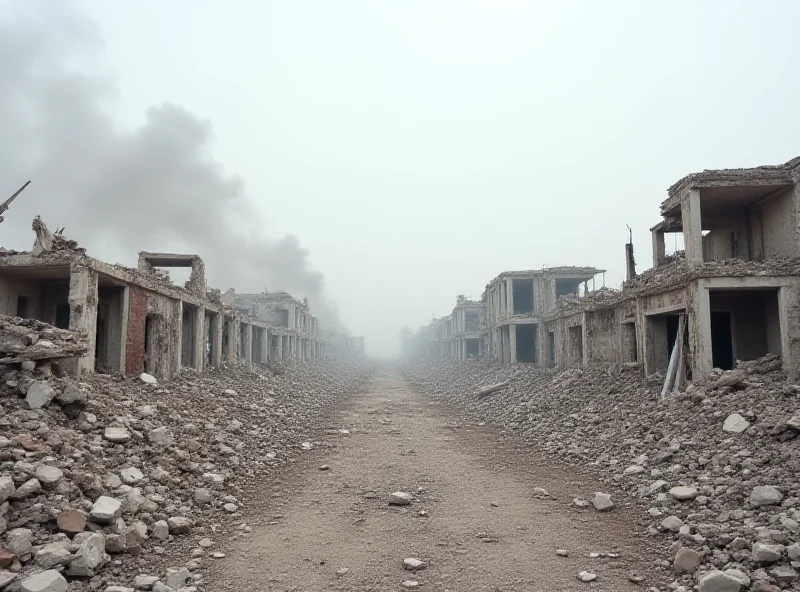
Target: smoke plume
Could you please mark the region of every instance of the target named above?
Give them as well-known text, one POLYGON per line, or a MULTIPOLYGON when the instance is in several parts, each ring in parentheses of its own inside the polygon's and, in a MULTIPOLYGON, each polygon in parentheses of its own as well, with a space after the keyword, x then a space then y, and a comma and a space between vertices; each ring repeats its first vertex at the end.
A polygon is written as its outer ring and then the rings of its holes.
POLYGON ((310 267, 308 253, 293 234, 276 240, 263 235, 263 222, 246 194, 243 180, 226 173, 209 152, 212 125, 181 106, 167 103, 149 108, 142 126, 128 131, 116 125, 107 110, 117 94, 114 80, 95 65, 103 50, 103 39, 95 24, 59 2, 38 4, 38 9, 0 22, 0 199, 4 199, 30 178, 34 183, 15 201, 0 228, 1 245, 28 249, 31 243, 30 220, 37 213, 51 226, 66 226, 65 234, 87 248, 90 254, 105 260, 112 254, 131 265, 139 250, 193 252, 205 259, 209 285, 221 288, 234 287, 240 292, 284 289, 297 296, 308 297, 312 310, 325 324, 339 326, 335 305, 324 296, 324 276, 310 267))

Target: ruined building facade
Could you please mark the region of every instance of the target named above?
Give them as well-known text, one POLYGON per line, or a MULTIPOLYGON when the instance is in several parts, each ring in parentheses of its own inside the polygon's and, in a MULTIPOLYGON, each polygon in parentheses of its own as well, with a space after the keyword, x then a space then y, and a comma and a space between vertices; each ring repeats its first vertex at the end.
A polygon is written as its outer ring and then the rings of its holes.
POLYGON ((346 359, 357 354, 347 351, 348 343, 326 342, 317 319, 310 314, 308 305, 297 301, 286 293, 237 296, 232 289, 224 294, 207 288, 203 261, 196 255, 142 252, 136 269, 105 263, 89 256, 72 241, 51 233, 37 217, 33 226, 36 236, 35 248, 29 252, 0 251, 0 314, 39 320, 86 335, 89 346, 85 355, 63 363, 67 370, 77 374, 99 371, 130 375, 146 372, 162 379, 172 379, 185 367, 198 371, 220 367, 226 362, 240 360, 248 363, 279 362, 298 363, 324 359, 346 359), (183 287, 175 285, 169 279, 167 268, 190 268, 190 277, 183 287))
MULTIPOLYGON (((588 268, 554 268, 538 271, 504 272, 488 284, 481 301, 486 322, 482 330, 481 355, 490 355, 506 363, 531 363, 544 367, 573 368, 627 364, 640 366, 649 377, 657 373, 679 375, 678 382, 687 379, 702 381, 716 368, 729 369, 742 362, 773 354, 781 357, 784 369, 792 379, 800 377, 800 184, 800 157, 783 164, 749 169, 709 170, 686 176, 671 187, 661 206, 661 221, 652 228, 653 267, 638 276, 633 268, 632 246, 626 245, 628 276, 621 290, 589 290, 587 283, 599 270, 588 268), (665 234, 682 233, 686 251, 667 256, 665 234)), ((407 353, 417 357, 454 356, 442 339, 441 327, 453 321, 440 318, 405 339, 407 353)))

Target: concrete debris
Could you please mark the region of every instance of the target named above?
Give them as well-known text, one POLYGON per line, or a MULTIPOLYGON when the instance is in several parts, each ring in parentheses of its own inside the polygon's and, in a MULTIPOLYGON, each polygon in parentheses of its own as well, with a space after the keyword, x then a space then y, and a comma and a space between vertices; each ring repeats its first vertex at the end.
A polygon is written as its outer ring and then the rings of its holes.
POLYGON ((24 362, 32 362, 34 366, 58 359, 75 357, 86 353, 88 346, 88 339, 76 332, 58 328, 38 320, 17 318, 4 315, 0 315, 0 364, 20 364, 24 362))
MULTIPOLYGON (((782 590, 797 584, 800 536, 800 460, 797 423, 800 388, 788 381, 774 355, 750 362, 740 362, 734 378, 719 381, 730 373, 715 371, 717 378, 704 384, 687 384, 683 391, 660 400, 661 380, 647 381, 638 368, 548 370, 526 365, 504 366, 486 357, 464 361, 432 360, 417 362, 404 368, 405 375, 418 390, 464 412, 466 420, 494 425, 525 440, 532 449, 573 466, 580 466, 606 482, 618 505, 626 496, 641 508, 641 515, 663 555, 660 563, 677 577, 671 589, 728 590, 782 590), (508 380, 514 385, 483 399, 477 397, 474 385, 495 384, 508 380)), ((584 491, 576 490, 567 498, 580 507, 595 503, 584 491)))
POLYGON ((67 592, 68 588, 67 580, 57 570, 46 570, 35 574, 23 580, 20 584, 20 592, 67 592))
POLYGON ((412 571, 420 571, 426 568, 426 564, 422 561, 416 558, 406 558, 403 562, 403 566, 405 570, 412 571))
POLYGON ((587 571, 582 571, 576 576, 580 581, 588 583, 597 580, 597 575, 591 572, 587 571))
POLYGON ((412 495, 406 492, 395 492, 390 494, 388 500, 388 505, 395 505, 402 506, 411 504, 413 499, 412 495))
POLYGON ((686 573, 690 574, 695 572, 700 566, 702 562, 703 555, 696 550, 684 547, 679 550, 674 559, 674 566, 676 573, 686 573))
POLYGON ((614 504, 609 494, 597 492, 591 502, 595 509, 600 512, 605 512, 610 511, 614 508, 614 504))
POLYGON ((723 572, 719 570, 712 570, 700 577, 698 583, 698 592, 740 592, 742 585, 741 581, 732 575, 723 572))
POLYGON ((759 508, 763 506, 777 505, 781 503, 783 496, 778 489, 771 485, 761 485, 753 488, 749 499, 751 507, 759 508))
MULTIPOLYGON (((231 364, 223 372, 185 373, 173 382, 149 383, 138 377, 90 375, 77 380, 56 372, 46 373, 35 364, 6 367, 0 387, 0 567, 0 587, 10 585, 15 591, 66 592, 68 584, 78 590, 196 590, 199 559, 186 557, 188 535, 197 531, 210 547, 209 533, 221 531, 224 524, 241 525, 241 508, 251 487, 262 481, 281 464, 296 459, 301 443, 309 440, 332 404, 358 390, 369 375, 369 367, 333 362, 290 367, 283 374, 263 373, 248 365, 231 364), (47 393, 44 405, 31 405, 31 390, 47 393), (163 573, 165 559, 172 556, 177 567, 163 573), (222 394, 235 389, 235 398, 222 394)), ((226 554, 209 548, 201 556, 221 560, 226 554)))
POLYGON ((743 432, 750 426, 750 422, 738 413, 734 413, 727 417, 723 425, 723 430, 730 433, 738 434, 743 432))

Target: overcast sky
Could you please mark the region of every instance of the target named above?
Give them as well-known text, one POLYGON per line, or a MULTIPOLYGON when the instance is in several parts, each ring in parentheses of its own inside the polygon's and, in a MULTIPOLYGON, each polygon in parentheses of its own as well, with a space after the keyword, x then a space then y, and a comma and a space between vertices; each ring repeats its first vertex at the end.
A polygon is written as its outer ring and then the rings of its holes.
MULTIPOLYGON (((155 1, 76 0, 70 3, 4 0, 0 5, 3 31, 25 31, 12 43, 1 40, 0 105, 18 121, 41 89, 22 80, 50 75, 36 60, 16 60, 16 47, 31 38, 30 53, 48 45, 50 68, 79 71, 92 80, 92 90, 74 95, 62 118, 72 123, 68 137, 60 133, 58 157, 38 158, 53 139, 32 123, 0 141, 0 189, 8 195, 30 177, 34 181, 0 226, 4 246, 30 247, 30 216, 56 206, 58 221, 97 258, 134 264, 137 250, 189 246, 220 268, 211 251, 230 253, 213 242, 214 225, 230 207, 267 238, 240 244, 244 250, 264 249, 265 281, 243 267, 237 286, 321 290, 338 305, 340 320, 355 334, 364 334, 370 354, 388 356, 399 351, 398 332, 404 324, 416 328, 452 310, 457 293, 479 298, 486 283, 502 271, 560 265, 593 265, 607 270, 606 285, 617 287, 623 278, 626 224, 632 227, 639 270, 651 265, 650 233, 668 186, 684 175, 702 169, 780 163, 800 154, 800 80, 797 75, 800 3, 791 1, 584 1, 461 0, 155 1), (148 167, 135 167, 119 182, 127 157, 172 162, 161 150, 166 134, 171 148, 197 153, 198 166, 211 166, 186 188, 195 160, 175 178, 167 165, 143 188, 134 182, 148 167), (171 241, 164 231, 176 221, 172 215, 149 237, 160 204, 176 215, 192 206, 195 191, 201 205, 171 241), (90 118, 75 126, 75 103, 85 100, 104 113, 104 141, 81 139, 100 125, 90 118), (138 219, 122 206, 144 193, 154 196, 138 219), (115 231, 102 234, 100 222, 80 223, 88 206, 115 231), (127 145, 108 165, 102 155, 121 137, 127 145), (59 190, 80 209, 59 208, 51 201, 59 190), (280 263, 282 256, 304 268, 300 275, 280 263), (218 192, 227 197, 217 209, 207 201, 218 192), (27 89, 9 104, 15 86, 27 89)), ((63 101, 50 98, 37 117, 60 118, 63 101)), ((209 263, 209 282, 231 279, 209 263)), ((216 239, 234 243, 236 227, 216 239)))

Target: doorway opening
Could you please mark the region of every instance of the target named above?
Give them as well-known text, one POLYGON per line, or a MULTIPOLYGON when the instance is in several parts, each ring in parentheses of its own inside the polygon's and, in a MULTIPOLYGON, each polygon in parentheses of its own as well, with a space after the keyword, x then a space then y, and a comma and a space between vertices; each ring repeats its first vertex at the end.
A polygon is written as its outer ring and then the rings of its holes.
POLYGON ((538 347, 538 325, 534 324, 516 325, 516 341, 517 361, 520 363, 537 363, 538 359, 537 353, 538 347))
POLYGON ((98 288, 98 303, 96 329, 95 372, 102 373, 120 372, 122 368, 123 318, 123 310, 125 286, 101 285, 98 288))

